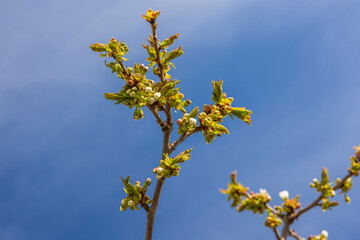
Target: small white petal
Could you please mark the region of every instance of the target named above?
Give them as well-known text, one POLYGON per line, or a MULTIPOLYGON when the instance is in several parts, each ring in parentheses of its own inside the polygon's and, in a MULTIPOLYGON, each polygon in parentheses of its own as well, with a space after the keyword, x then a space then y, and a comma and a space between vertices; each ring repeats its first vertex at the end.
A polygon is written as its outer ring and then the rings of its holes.
POLYGON ((150 93, 152 90, 152 88, 150 87, 146 87, 145 90, 146 92, 150 93))
POLYGON ((336 194, 334 190, 332 190, 331 193, 332 196, 335 196, 336 194))
POLYGON ((161 93, 160 92, 156 92, 154 95, 154 99, 157 100, 161 97, 161 93))
POLYGON ((318 180, 319 179, 315 178, 314 177, 313 182, 318 182, 318 180))
POLYGON ((151 184, 151 178, 147 178, 145 182, 147 182, 151 184))
POLYGON ((267 190, 266 189, 262 189, 260 188, 259 190, 261 194, 267 194, 267 190))
POLYGON ((327 238, 328 238, 328 232, 325 230, 324 229, 321 233, 321 235, 327 238))
POLYGON ((289 198, 289 194, 288 191, 284 190, 285 191, 281 191, 279 194, 280 198, 282 198, 284 200, 289 198))

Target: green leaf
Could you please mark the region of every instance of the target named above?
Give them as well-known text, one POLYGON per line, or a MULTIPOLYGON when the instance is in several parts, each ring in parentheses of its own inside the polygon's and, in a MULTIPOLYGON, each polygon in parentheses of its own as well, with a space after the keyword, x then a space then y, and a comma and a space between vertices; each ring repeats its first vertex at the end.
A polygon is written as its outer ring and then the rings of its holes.
POLYGON ((219 103, 222 97, 222 92, 223 94, 222 88, 223 80, 218 80, 220 81, 212 81, 213 85, 212 100, 215 103, 219 103))
POLYGON ((222 125, 217 123, 216 125, 216 129, 217 128, 219 132, 227 134, 229 134, 229 132, 227 128, 222 125))
POLYGON ((195 107, 189 114, 189 118, 196 118, 196 117, 199 112, 199 107, 195 107))
POLYGON ((166 64, 167 64, 172 60, 178 57, 184 53, 182 49, 182 46, 180 46, 180 47, 174 50, 167 54, 163 63, 166 64))
POLYGON ((169 46, 173 44, 176 39, 178 39, 178 36, 181 34, 177 33, 179 34, 176 34, 172 36, 168 39, 166 39, 161 43, 161 47, 164 49, 165 47, 166 49, 168 45, 169 46))
POLYGON ((91 50, 97 52, 107 52, 107 46, 104 44, 100 43, 97 43, 90 45, 91 50))
POLYGON ((173 63, 169 62, 168 64, 174 68, 175 70, 176 68, 173 63))
POLYGON ((104 93, 105 98, 109 100, 116 101, 118 102, 116 104, 120 103, 126 100, 127 99, 123 96, 120 96, 119 93, 104 93))
POLYGON ((235 116, 242 120, 248 124, 251 125, 251 121, 252 121, 250 118, 250 114, 252 114, 252 111, 245 109, 245 107, 237 108, 239 107, 232 107, 232 111, 229 114, 230 117, 235 116))

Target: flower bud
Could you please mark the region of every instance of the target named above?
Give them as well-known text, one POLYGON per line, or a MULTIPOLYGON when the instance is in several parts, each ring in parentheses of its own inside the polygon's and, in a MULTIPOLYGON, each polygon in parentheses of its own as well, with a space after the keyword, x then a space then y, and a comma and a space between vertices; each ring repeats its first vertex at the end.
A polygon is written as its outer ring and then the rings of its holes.
POLYGON ((163 177, 160 175, 156 175, 157 180, 158 179, 161 179, 163 177))
POLYGON ((159 174, 165 171, 164 170, 162 167, 158 167, 157 169, 157 173, 159 173, 159 174))
POLYGON ((120 211, 124 211, 125 209, 126 208, 121 205, 120 207, 120 211))
POLYGON ((160 92, 156 92, 154 95, 154 99, 157 100, 161 97, 161 93, 160 92))
POLYGON ((145 90, 148 94, 149 93, 152 91, 152 88, 150 87, 146 87, 145 90))
POLYGON ((130 207, 134 207, 135 206, 135 202, 133 200, 129 200, 128 203, 129 208, 130 207))
POLYGON ((178 119, 177 122, 178 126, 180 126, 182 122, 182 119, 178 119))
POLYGON ((125 205, 126 203, 126 199, 122 199, 121 204, 121 205, 125 205))
POLYGON ((150 185, 151 183, 151 178, 147 178, 145 181, 145 183, 146 185, 150 185))
POLYGON ((336 194, 334 190, 333 189, 330 193, 330 196, 334 197, 335 195, 336 194))
POLYGON ((313 182, 317 183, 318 181, 318 179, 317 178, 313 178, 313 182))
POLYGON ((132 91, 136 91, 138 89, 136 87, 132 87, 131 89, 132 91))
POLYGON ((197 121, 195 118, 190 118, 189 121, 191 125, 196 125, 197 121))

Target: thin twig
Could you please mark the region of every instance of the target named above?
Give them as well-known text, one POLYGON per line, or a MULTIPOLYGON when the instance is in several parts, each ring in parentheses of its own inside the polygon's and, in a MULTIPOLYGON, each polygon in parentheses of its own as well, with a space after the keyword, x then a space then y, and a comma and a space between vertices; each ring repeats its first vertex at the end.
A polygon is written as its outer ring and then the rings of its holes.
POLYGON ((152 32, 153 37, 152 35, 153 42, 151 43, 150 43, 153 47, 156 53, 156 62, 159 69, 159 76, 162 83, 164 82, 164 75, 163 66, 161 62, 160 54, 160 50, 158 44, 157 34, 156 31, 157 27, 157 23, 153 22, 151 22, 152 32))
POLYGON ((163 131, 164 131, 166 127, 166 123, 162 120, 160 116, 153 106, 149 104, 147 104, 148 109, 151 111, 156 119, 156 121, 159 125, 163 131))
POLYGON ((283 217, 284 225, 282 231, 282 232, 281 236, 282 240, 286 240, 286 239, 289 234, 290 228, 291 223, 292 225, 293 220, 290 220, 288 215, 286 215, 283 217))
POLYGON ((277 228, 273 228, 274 233, 277 239, 278 240, 282 240, 278 230, 277 228))
POLYGON ((305 240, 305 238, 300 237, 299 234, 292 229, 289 230, 289 235, 298 240, 305 240))
MULTIPOLYGON (((294 220, 300 217, 300 216, 314 207, 318 206, 322 206, 321 205, 319 202, 322 200, 323 194, 322 194, 311 203, 305 207, 301 209, 296 213, 295 213, 293 217, 292 217, 294 220)), ((334 190, 336 190, 342 187, 347 179, 348 179, 353 175, 352 173, 348 173, 342 180, 333 187, 334 190)))
POLYGON ((191 132, 187 132, 183 134, 175 141, 171 143, 169 149, 170 147, 170 152, 173 152, 179 144, 185 141, 185 139, 193 134, 201 131, 202 127, 201 125, 197 125, 193 131, 191 132))

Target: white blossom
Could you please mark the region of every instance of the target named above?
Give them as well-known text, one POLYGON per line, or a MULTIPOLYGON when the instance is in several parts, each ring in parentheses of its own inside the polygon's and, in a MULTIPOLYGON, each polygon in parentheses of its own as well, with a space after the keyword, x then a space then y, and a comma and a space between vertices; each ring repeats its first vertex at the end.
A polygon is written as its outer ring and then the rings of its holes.
POLYGON ((317 178, 313 178, 313 182, 318 182, 318 179, 317 178))
POLYGON ((321 233, 321 235, 327 238, 328 238, 328 232, 325 230, 324 229, 321 233))
POLYGON ((148 182, 146 183, 151 184, 151 178, 147 178, 145 182, 148 182))
POLYGON ((331 196, 335 196, 336 194, 334 190, 333 189, 330 193, 331 196))
POLYGON ((135 202, 133 200, 129 200, 128 202, 128 206, 131 207, 135 206, 135 202))
POLYGON ((125 205, 126 203, 126 199, 122 199, 121 204, 121 205, 125 205))
POLYGON ((152 90, 152 88, 150 87, 146 87, 145 90, 146 92, 150 93, 152 90))
POLYGON ((157 100, 161 97, 161 93, 160 92, 156 92, 154 95, 154 99, 157 100))
POLYGON ((197 121, 195 118, 190 118, 189 121, 191 125, 196 125, 197 121))
POLYGON ((286 190, 279 192, 280 199, 281 198, 284 200, 289 198, 289 192, 286 190))
POLYGON ((149 104, 153 104, 155 101, 155 99, 153 98, 149 98, 148 100, 149 104))
POLYGON ((268 193, 266 189, 259 188, 261 189, 259 189, 260 194, 263 194, 270 198, 271 198, 270 194, 268 193))
POLYGON ((260 188, 259 190, 260 194, 267 194, 267 190, 265 189, 260 188))

